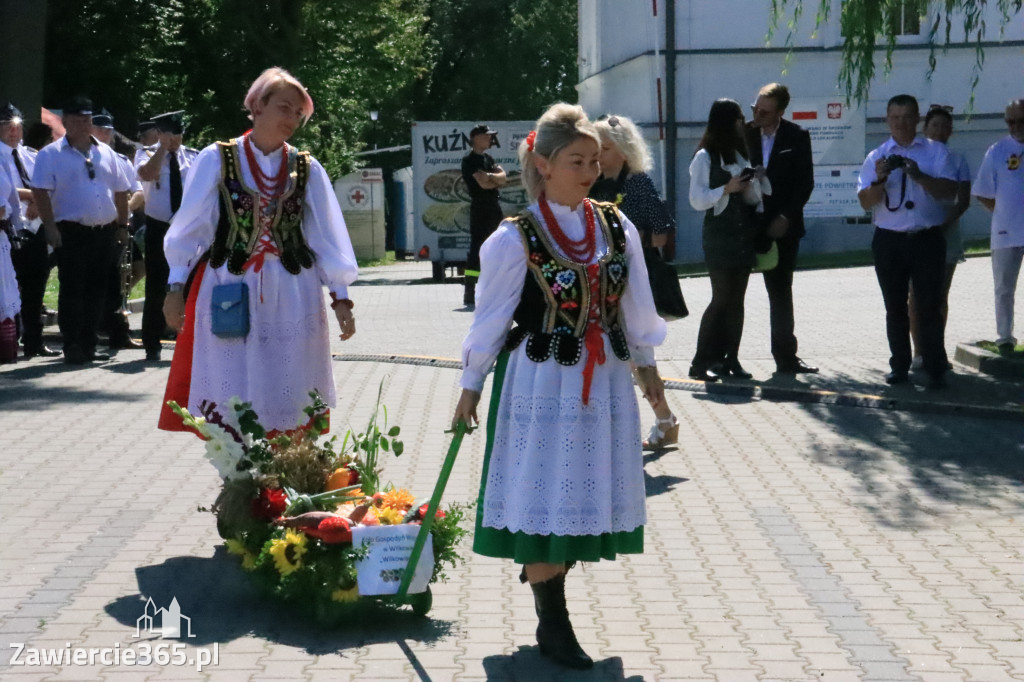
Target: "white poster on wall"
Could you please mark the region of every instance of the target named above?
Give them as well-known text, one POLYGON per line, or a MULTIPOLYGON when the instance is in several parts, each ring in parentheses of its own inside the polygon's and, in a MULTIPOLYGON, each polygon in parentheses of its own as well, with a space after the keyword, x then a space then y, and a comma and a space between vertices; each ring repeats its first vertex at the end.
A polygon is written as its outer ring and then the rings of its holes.
POLYGON ((865 132, 866 118, 863 108, 849 106, 839 97, 830 98, 796 99, 791 101, 784 117, 806 129, 811 137, 813 161, 815 165, 832 165, 861 164, 866 154, 865 145, 865 132))
POLYGON ((804 208, 804 218, 855 217, 865 216, 865 211, 860 205, 857 196, 857 185, 861 164, 855 165, 816 165, 814 170, 815 182, 811 198, 804 208))

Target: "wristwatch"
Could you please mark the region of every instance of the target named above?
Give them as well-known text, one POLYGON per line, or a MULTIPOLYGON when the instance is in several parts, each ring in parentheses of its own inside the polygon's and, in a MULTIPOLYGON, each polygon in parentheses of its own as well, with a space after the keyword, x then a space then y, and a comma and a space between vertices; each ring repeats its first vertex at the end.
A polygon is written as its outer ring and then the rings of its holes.
POLYGON ((184 288, 184 283, 169 283, 166 287, 166 293, 178 293, 183 292, 184 288))

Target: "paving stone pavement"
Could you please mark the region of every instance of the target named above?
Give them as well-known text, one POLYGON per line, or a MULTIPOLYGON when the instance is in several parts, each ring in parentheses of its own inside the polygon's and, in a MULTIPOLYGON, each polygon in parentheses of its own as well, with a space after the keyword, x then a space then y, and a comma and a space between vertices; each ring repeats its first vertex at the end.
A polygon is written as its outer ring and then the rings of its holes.
MULTIPOLYGON (((801 354, 823 368, 821 375, 785 381, 770 376, 765 294, 756 276, 748 294, 743 361, 763 386, 790 386, 803 395, 871 395, 874 409, 806 400, 771 400, 744 390, 708 392, 682 381, 667 397, 682 423, 680 447, 645 456, 649 512, 645 554, 574 568, 568 582, 571 612, 582 646, 599 661, 593 672, 571 674, 548 665, 536 652, 532 598, 510 563, 464 553, 467 562, 436 587, 429 619, 406 612, 372 611, 336 629, 324 629, 258 596, 219 543, 213 516, 198 509, 213 502, 220 482, 195 439, 154 429, 169 364, 146 365, 139 351, 123 351, 111 362, 79 370, 39 358, 0 370, 0 680, 531 680, 759 680, 882 681, 1024 680, 1024 425, 1009 411, 1022 400, 1022 387, 958 369, 947 392, 925 392, 919 385, 882 389, 887 359, 881 301, 870 268, 797 273, 796 298, 801 354), (135 628, 146 598, 166 607, 175 596, 196 637, 179 640, 187 659, 215 646, 219 662, 198 673, 192 665, 11 665, 15 642, 39 649, 142 647, 135 628), (923 409, 939 403, 977 408, 961 412, 923 409), (1000 408, 997 418, 978 418, 982 407, 1000 408)), ((368 418, 381 380, 390 420, 403 426, 407 452, 387 462, 386 477, 420 491, 432 488, 449 441, 442 432, 456 403, 458 372, 426 358, 455 359, 472 315, 461 309, 459 284, 428 284, 429 266, 409 263, 367 270, 353 291, 359 330, 352 341, 335 343, 339 403, 333 414, 336 428, 368 418)), ((961 265, 951 293, 949 344, 992 334, 989 260, 978 258, 961 265)), ((706 278, 683 281, 693 317, 673 323, 659 358, 665 376, 684 378, 699 317, 709 297, 706 278)), ((445 500, 472 502, 478 489, 484 434, 465 439, 445 500)))

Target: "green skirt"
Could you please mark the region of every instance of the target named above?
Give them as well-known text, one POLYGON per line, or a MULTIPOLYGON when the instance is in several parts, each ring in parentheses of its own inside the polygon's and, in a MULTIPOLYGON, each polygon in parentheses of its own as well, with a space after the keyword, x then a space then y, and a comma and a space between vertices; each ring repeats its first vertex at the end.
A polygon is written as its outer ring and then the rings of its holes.
POLYGON ((513 532, 505 528, 484 527, 482 523, 484 498, 491 454, 494 440, 495 426, 509 356, 509 352, 502 352, 497 359, 487 422, 487 438, 482 477, 478 499, 473 551, 478 554, 491 557, 512 559, 517 563, 559 563, 579 561, 593 562, 602 559, 612 560, 619 554, 642 553, 644 536, 642 525, 631 531, 573 536, 528 534, 523 532, 513 532))

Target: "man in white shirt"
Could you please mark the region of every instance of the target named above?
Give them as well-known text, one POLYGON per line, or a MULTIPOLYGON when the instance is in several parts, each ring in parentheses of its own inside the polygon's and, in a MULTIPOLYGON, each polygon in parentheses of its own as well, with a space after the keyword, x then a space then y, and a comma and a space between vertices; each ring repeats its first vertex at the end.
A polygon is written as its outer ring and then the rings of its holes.
POLYGON ((946 146, 916 134, 920 117, 917 99, 904 93, 889 99, 886 119, 891 135, 887 141, 869 153, 862 167, 858 183, 858 198, 863 209, 872 211, 876 228, 872 243, 876 274, 885 303, 887 336, 891 354, 889 372, 884 379, 891 385, 907 382, 912 360, 907 297, 912 282, 919 314, 922 366, 929 376, 928 388, 944 388, 948 361, 944 347, 941 307, 945 267, 945 239, 942 229, 946 213, 940 200, 954 196, 956 191, 955 172, 946 146))
POLYGON ((76 97, 65 106, 62 121, 67 135, 39 150, 31 180, 33 194, 43 225, 47 242, 56 250, 60 285, 58 301, 59 322, 64 342, 64 360, 71 365, 109 358, 96 353, 96 328, 106 300, 106 277, 112 264, 115 240, 127 238, 129 181, 113 150, 92 137, 92 102, 86 97, 76 97))
POLYGON ((36 151, 22 145, 23 127, 22 113, 12 104, 8 102, 0 111, 0 172, 7 173, 21 200, 20 208, 22 221, 19 237, 19 247, 12 252, 12 259, 21 292, 21 339, 26 359, 36 356, 53 357, 60 355, 59 351, 51 350, 43 344, 42 331, 43 298, 51 267, 46 241, 32 196, 30 180, 35 164, 36 151))
POLYGON ((1008 356, 1012 354, 1016 343, 1013 333, 1015 291, 1024 254, 1024 99, 1017 99, 1010 102, 1005 111, 1005 121, 1010 133, 987 150, 973 187, 973 193, 982 205, 992 212, 991 231, 991 247, 997 333, 997 343, 1001 355, 1008 356))
POLYGON ((135 166, 144 187, 146 221, 145 246, 147 265, 146 291, 143 315, 142 334, 148 362, 160 361, 161 339, 167 327, 162 307, 170 270, 162 247, 171 219, 180 206, 184 182, 199 151, 182 145, 184 129, 181 110, 153 117, 153 122, 158 132, 158 144, 138 151, 135 158, 135 166))

